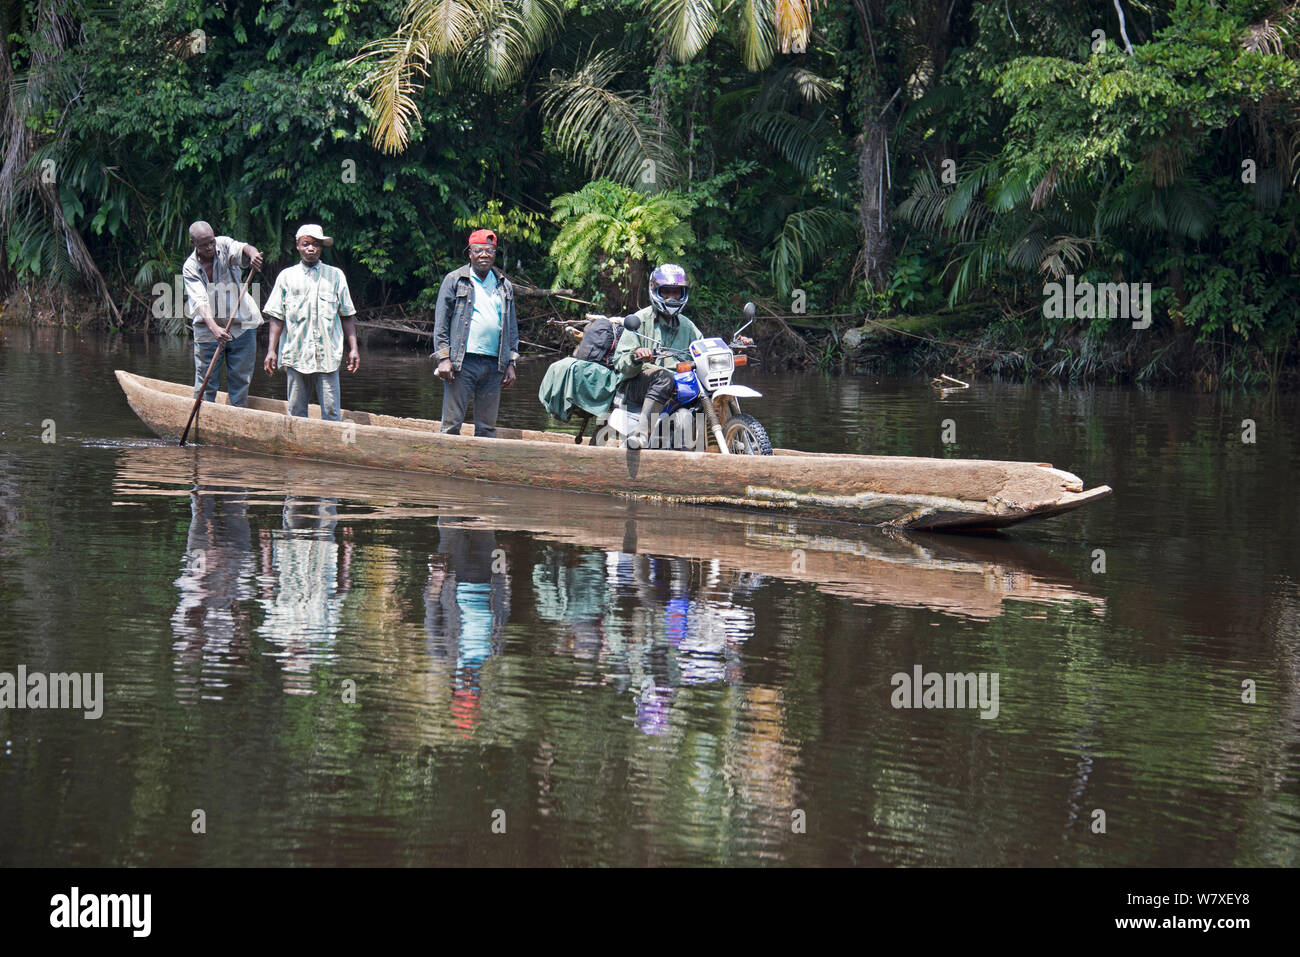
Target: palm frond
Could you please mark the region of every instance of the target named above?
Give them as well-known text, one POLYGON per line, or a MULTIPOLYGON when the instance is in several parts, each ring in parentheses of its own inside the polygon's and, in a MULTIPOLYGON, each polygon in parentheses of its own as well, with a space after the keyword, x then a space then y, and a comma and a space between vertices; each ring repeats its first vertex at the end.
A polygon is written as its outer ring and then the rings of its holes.
POLYGON ((785 54, 793 53, 800 54, 805 52, 811 30, 813 0, 775 0, 775 26, 781 52, 785 54))
POLYGON ((757 90, 749 88, 748 93, 752 100, 749 108, 758 111, 787 108, 803 103, 810 105, 824 104, 836 99, 842 88, 842 83, 822 76, 798 64, 791 63, 774 70, 757 90))
POLYGON ((770 259, 771 275, 780 295, 789 295, 791 290, 809 265, 824 258, 835 245, 853 240, 856 236, 857 223, 847 211, 825 207, 814 207, 792 213, 787 217, 770 259))
POLYGON ((478 86, 489 91, 498 90, 511 84, 521 76, 529 61, 537 52, 527 24, 519 9, 500 0, 481 0, 475 30, 459 52, 458 59, 463 68, 478 86))
MULTIPOLYGON (((774 20, 773 0, 741 0, 737 5, 737 14, 741 44, 742 57, 747 69, 755 72, 764 68, 770 64, 775 52, 777 40, 777 29, 774 20)), ((785 0, 776 0, 778 8, 785 0)))
MULTIPOLYGON (((1055 237, 1044 245, 1039 255, 1038 272, 1060 281, 1067 273, 1077 273, 1082 271, 1086 253, 1091 251, 1091 243, 1087 238, 1065 235, 1055 237)), ((1009 254, 1008 261, 1010 265, 1018 265, 1009 254)))
POLYGON ((1165 188, 1157 187, 1145 179, 1121 191, 1099 212, 1098 221, 1103 230, 1109 231, 1136 227, 1150 234, 1157 235, 1169 233, 1191 239, 1198 239, 1207 234, 1213 224, 1214 204, 1196 182, 1165 188))
POLYGON ((619 92, 609 88, 623 68, 624 60, 608 50, 594 55, 570 77, 556 73, 546 82, 541 105, 556 147, 584 166, 595 177, 604 176, 630 186, 654 190, 667 188, 679 175, 678 151, 672 136, 663 136, 650 118, 646 95, 636 92, 619 92))
POLYGON ((375 148, 390 154, 400 153, 406 148, 412 127, 420 122, 420 114, 414 97, 424 85, 415 76, 428 77, 428 65, 434 53, 433 43, 419 36, 413 26, 403 25, 394 35, 368 44, 350 63, 372 60, 376 63, 357 87, 369 90, 369 101, 373 111, 372 136, 375 148))
POLYGON ((564 0, 518 0, 519 15, 523 25, 523 30, 535 47, 539 47, 558 33, 563 25, 565 6, 564 0))
POLYGON ((944 208, 952 192, 939 183, 932 170, 927 166, 917 171, 911 194, 896 207, 895 213, 897 217, 923 232, 930 234, 938 234, 942 225, 944 208))
MULTIPOLYGON (((562 26, 564 9, 563 0, 412 0, 395 34, 368 44, 350 63, 374 63, 358 87, 369 91, 374 145, 388 154, 405 150, 412 128, 421 121, 415 97, 433 72, 443 80, 447 60, 453 57, 480 88, 495 91, 516 81, 536 54, 562 26)), ((445 81, 434 84, 445 88, 445 81)))
POLYGON ((1004 260, 1000 242, 990 237, 964 245, 964 251, 949 263, 948 269, 955 265, 957 269, 949 293, 948 301, 950 306, 954 306, 970 292, 975 283, 986 283, 990 275, 1001 266, 1004 260))
POLYGON ((412 0, 405 12, 399 33, 405 29, 425 45, 432 54, 439 55, 453 54, 461 50, 480 29, 485 17, 490 18, 491 0, 412 0))
POLYGON ((1266 19, 1260 23, 1249 26, 1246 32, 1240 39, 1241 48, 1245 51, 1258 54, 1270 54, 1281 55, 1283 48, 1283 35, 1286 30, 1266 19))
POLYGON ((717 15, 713 0, 653 0, 652 16, 672 55, 681 62, 689 61, 701 52, 717 30, 717 15))
POLYGON ((1014 169, 1004 172, 991 186, 990 208, 999 213, 1009 212, 1029 200, 1037 185, 1041 187, 1043 177, 1032 171, 1014 169))
POLYGON ((956 229, 979 199, 987 185, 993 180, 1001 175, 1003 167, 999 157, 993 156, 978 164, 965 176, 960 179, 953 191, 951 200, 945 208, 944 225, 948 230, 956 229))
POLYGON ((827 131, 822 121, 825 114, 820 114, 811 121, 787 112, 774 111, 770 112, 747 112, 737 117, 735 131, 739 138, 751 137, 761 139, 806 177, 816 174, 818 161, 827 143, 827 131))

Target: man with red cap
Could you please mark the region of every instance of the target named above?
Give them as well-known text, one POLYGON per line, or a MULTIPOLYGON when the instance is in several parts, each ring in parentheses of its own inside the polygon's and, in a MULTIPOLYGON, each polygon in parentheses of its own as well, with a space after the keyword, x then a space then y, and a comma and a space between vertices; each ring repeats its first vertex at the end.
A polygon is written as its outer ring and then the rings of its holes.
POLYGON ((437 296, 434 335, 436 375, 445 382, 441 426, 443 433, 458 434, 472 400, 474 408, 474 436, 495 438, 501 388, 509 388, 515 381, 515 363, 518 358, 518 336, 513 287, 502 271, 493 266, 497 249, 497 237, 491 230, 479 229, 471 233, 468 241, 469 263, 446 275, 437 296))

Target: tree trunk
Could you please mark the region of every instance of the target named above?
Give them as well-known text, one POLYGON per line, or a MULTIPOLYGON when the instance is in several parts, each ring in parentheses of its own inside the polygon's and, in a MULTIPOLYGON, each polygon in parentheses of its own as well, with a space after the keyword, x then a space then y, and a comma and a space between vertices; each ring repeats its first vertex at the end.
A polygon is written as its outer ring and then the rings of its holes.
POLYGON ((859 218, 862 240, 857 269, 871 287, 883 288, 892 260, 892 211, 889 200, 892 177, 888 152, 889 136, 887 117, 893 98, 882 105, 880 93, 882 76, 872 25, 883 21, 886 15, 883 5, 876 0, 853 0, 862 66, 856 72, 858 92, 854 99, 859 104, 862 120, 861 131, 855 142, 859 152, 859 218))
POLYGON ((892 212, 889 200, 892 175, 888 155, 888 132, 884 121, 868 116, 864 124, 864 131, 858 139, 860 190, 859 218, 862 236, 862 248, 859 260, 861 272, 869 284, 880 288, 887 278, 892 256, 892 212))

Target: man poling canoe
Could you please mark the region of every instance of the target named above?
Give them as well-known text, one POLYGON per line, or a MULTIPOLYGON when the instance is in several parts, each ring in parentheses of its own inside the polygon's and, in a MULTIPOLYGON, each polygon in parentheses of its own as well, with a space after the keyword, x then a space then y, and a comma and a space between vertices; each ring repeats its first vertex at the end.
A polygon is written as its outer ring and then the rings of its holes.
MULTIPOLYGON (((210 379, 228 342, 233 341, 229 333, 234 317, 238 310, 234 309, 227 320, 226 325, 219 331, 224 334, 224 338, 219 339, 214 353, 201 382, 195 388, 196 395, 193 408, 179 442, 181 446, 185 446, 189 431, 204 399, 204 394, 210 379)), ((258 266, 254 266, 239 291, 239 298, 235 301, 241 303, 254 273, 258 270, 258 266)), ((244 400, 247 395, 247 384, 244 388, 244 400)), ((255 336, 252 343, 255 349, 255 336)))
MULTIPOLYGON (((257 329, 263 322, 256 299, 245 296, 247 286, 235 296, 241 284, 242 268, 249 266, 259 270, 264 262, 261 252, 251 244, 225 236, 218 236, 206 221, 198 221, 191 225, 189 233, 193 251, 183 264, 182 275, 194 341, 195 387, 199 388, 200 379, 218 354, 218 344, 224 345, 217 369, 224 363, 230 405, 245 406, 255 364, 257 329), (225 318, 234 319, 223 328, 219 321, 225 318)), ((215 401, 220 375, 218 370, 203 394, 208 401, 215 401)))

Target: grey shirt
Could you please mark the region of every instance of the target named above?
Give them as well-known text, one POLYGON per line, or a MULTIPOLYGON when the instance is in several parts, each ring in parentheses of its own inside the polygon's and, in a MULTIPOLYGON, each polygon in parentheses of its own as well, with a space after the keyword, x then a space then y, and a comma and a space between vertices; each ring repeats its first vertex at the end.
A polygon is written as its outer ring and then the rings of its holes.
MULTIPOLYGON (((220 325, 224 325, 224 320, 230 316, 242 282, 241 265, 246 258, 246 244, 225 236, 217 236, 211 281, 209 281, 195 250, 185 261, 182 274, 186 293, 187 308, 196 342, 209 343, 217 341, 199 313, 199 304, 208 303, 220 325)), ((236 337, 256 329, 264 322, 250 285, 250 291, 245 293, 230 331, 236 337)))

